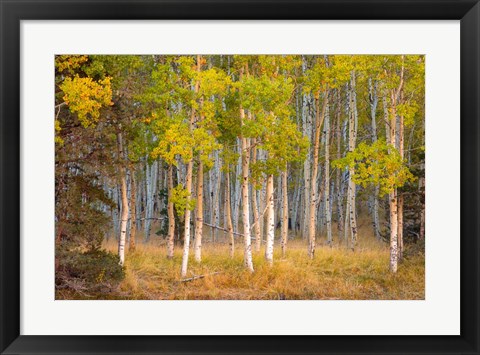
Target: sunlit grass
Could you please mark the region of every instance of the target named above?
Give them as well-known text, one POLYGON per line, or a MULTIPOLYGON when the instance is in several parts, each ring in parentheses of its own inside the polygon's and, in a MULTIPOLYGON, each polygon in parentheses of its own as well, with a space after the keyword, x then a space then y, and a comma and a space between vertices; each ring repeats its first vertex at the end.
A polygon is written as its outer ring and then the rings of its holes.
MULTIPOLYGON (((158 238, 147 244, 138 243, 135 252, 126 252, 126 277, 115 291, 107 295, 95 295, 100 299, 197 299, 201 300, 218 299, 262 299, 266 300, 322 299, 374 300, 387 299, 424 299, 424 256, 420 254, 409 255, 400 266, 397 274, 390 273, 388 245, 370 238, 359 238, 358 246, 354 252, 340 245, 328 247, 320 240, 313 261, 307 257, 307 244, 305 240, 290 240, 286 256, 282 258, 279 245, 276 246, 272 267, 264 259, 264 250, 253 253, 254 273, 247 272, 243 265, 243 247, 239 239, 234 258, 230 258, 228 244, 204 242, 201 264, 195 261, 192 252, 189 261, 189 271, 187 278, 202 275, 206 277, 181 283, 180 270, 182 250, 181 246, 176 246, 174 259, 170 260, 166 259, 166 250, 163 238, 158 238)), ((116 246, 114 242, 106 244, 107 249, 115 250, 116 246)))

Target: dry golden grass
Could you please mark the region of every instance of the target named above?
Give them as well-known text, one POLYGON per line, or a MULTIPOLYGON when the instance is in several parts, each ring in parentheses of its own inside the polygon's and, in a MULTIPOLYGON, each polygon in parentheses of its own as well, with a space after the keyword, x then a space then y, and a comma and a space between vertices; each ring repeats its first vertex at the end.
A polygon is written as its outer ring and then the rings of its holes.
MULTIPOLYGON (((214 299, 231 300, 322 299, 369 300, 392 299, 424 299, 425 271, 424 255, 416 253, 407 256, 396 275, 389 273, 389 254, 387 245, 376 241, 371 238, 361 238, 355 252, 345 249, 342 245, 331 248, 324 245, 318 245, 315 257, 312 261, 307 256, 306 240, 289 241, 286 257, 282 258, 278 245, 276 245, 273 266, 268 265, 264 259, 264 250, 254 252, 253 259, 255 270, 253 274, 245 270, 243 263, 243 252, 240 240, 233 259, 229 257, 228 245, 217 243, 204 243, 201 263, 197 263, 191 254, 188 277, 203 275, 206 277, 187 282, 180 282, 181 246, 176 246, 175 257, 171 260, 167 260, 163 238, 158 238, 149 244, 138 244, 135 252, 126 252, 126 277, 116 289, 106 294, 94 295, 95 299, 187 299, 210 300, 214 299)), ((112 242, 105 246, 112 251, 116 250, 116 245, 112 242)))

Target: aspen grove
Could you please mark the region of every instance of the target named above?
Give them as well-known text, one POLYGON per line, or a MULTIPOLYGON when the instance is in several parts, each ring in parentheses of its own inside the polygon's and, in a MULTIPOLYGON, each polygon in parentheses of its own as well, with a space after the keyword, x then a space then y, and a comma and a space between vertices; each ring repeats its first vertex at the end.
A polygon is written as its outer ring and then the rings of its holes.
POLYGON ((425 179, 425 57, 418 55, 58 55, 55 60, 55 243, 56 297, 82 299, 377 299, 424 299, 425 179))

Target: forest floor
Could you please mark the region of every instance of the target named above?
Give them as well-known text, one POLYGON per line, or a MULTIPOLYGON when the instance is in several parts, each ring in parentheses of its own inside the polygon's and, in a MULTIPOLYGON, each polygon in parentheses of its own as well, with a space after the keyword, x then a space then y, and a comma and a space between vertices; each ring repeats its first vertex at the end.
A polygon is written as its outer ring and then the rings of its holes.
MULTIPOLYGON (((191 251, 187 278, 204 277, 184 282, 181 281, 180 270, 182 255, 181 245, 175 247, 175 257, 171 260, 166 259, 165 239, 157 237, 155 241, 145 244, 139 243, 134 253, 127 250, 125 265, 126 273, 125 278, 118 286, 101 293, 86 295, 57 294, 57 299, 113 299, 158 300, 162 299, 231 300, 297 300, 301 299, 346 300, 406 300, 425 299, 425 263, 424 254, 415 248, 407 248, 404 261, 400 265, 396 275, 389 272, 389 252, 387 244, 373 239, 360 239, 358 246, 354 252, 342 246, 327 247, 319 241, 314 259, 310 260, 307 255, 307 240, 289 240, 286 257, 282 258, 279 245, 275 249, 273 266, 268 265, 264 258, 264 248, 258 252, 253 252, 254 273, 247 272, 243 265, 243 251, 241 241, 238 241, 234 259, 230 258, 228 244, 203 242, 201 264, 195 261, 191 251)), ((112 241, 104 246, 109 250, 116 251, 117 245, 112 241)))

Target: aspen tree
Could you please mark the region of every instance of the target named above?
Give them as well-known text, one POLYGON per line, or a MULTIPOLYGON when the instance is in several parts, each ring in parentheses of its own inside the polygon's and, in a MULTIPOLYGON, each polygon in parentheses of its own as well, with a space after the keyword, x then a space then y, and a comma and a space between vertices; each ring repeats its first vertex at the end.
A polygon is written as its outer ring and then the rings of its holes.
POLYGON ((132 169, 130 174, 131 178, 131 186, 130 209, 130 216, 131 214, 130 223, 130 230, 129 247, 129 251, 134 251, 136 247, 136 188, 135 169, 132 169))
POLYGON ((288 213, 288 192, 287 190, 288 186, 288 182, 287 167, 285 167, 284 171, 281 172, 282 182, 283 205, 282 212, 282 219, 281 244, 282 256, 285 257, 287 244, 288 240, 288 226, 289 222, 288 213))
MULTIPOLYGON (((351 234, 351 243, 350 247, 353 251, 356 245, 357 237, 356 208, 356 185, 353 178, 355 171, 354 166, 349 166, 348 195, 348 203, 349 207, 347 216, 348 216, 351 234)), ((358 117, 356 103, 356 74, 354 69, 351 75, 350 90, 349 131, 349 135, 348 148, 349 152, 354 152, 356 144, 357 127, 358 117)))
MULTIPOLYGON (((254 271, 252 258, 250 225, 249 206, 249 182, 248 184, 249 174, 250 148, 249 144, 250 140, 242 135, 241 142, 242 140, 242 157, 241 155, 242 163, 242 216, 244 239, 244 263, 248 270, 252 272, 254 271)), ((245 111, 241 105, 240 110, 240 117, 242 127, 245 123, 245 111)))
POLYGON ((326 112, 325 124, 324 125, 325 149, 325 166, 324 185, 325 197, 324 201, 325 205, 326 224, 327 232, 327 243, 329 246, 333 246, 332 232, 331 219, 330 196, 330 117, 329 112, 326 112))
MULTIPOLYGON (((120 233, 118 245, 118 253, 120 261, 119 262, 122 267, 125 261, 125 247, 127 230, 127 226, 129 214, 128 200, 127 193, 126 170, 122 162, 119 166, 120 177, 121 197, 122 204, 121 205, 121 214, 120 233)), ((124 145, 121 131, 119 132, 117 133, 118 155, 119 160, 124 160, 124 145)))
MULTIPOLYGON (((260 251, 262 238, 261 227, 259 212, 258 199, 257 201, 258 195, 258 189, 254 188, 252 191, 252 205, 254 220, 253 218, 255 237, 255 248, 258 253, 260 251)), ((257 154, 256 139, 253 140, 252 161, 252 165, 256 166, 257 160, 257 154)))
MULTIPOLYGON (((185 225, 184 234, 184 241, 181 271, 181 277, 185 277, 187 273, 190 243, 191 217, 192 190, 193 170, 193 146, 190 149, 190 156, 187 162, 187 167, 185 184, 186 194, 186 206, 184 218, 185 225)), ((200 82, 198 76, 201 70, 201 55, 196 55, 196 72, 194 88, 194 97, 198 94, 200 82)), ((194 126, 197 113, 194 105, 191 109, 190 119, 188 127, 190 135, 193 136, 194 126)))
MULTIPOLYGON (((369 77, 369 93, 370 111, 371 119, 372 141, 374 144, 377 140, 377 135, 376 112, 378 103, 377 88, 377 83, 376 81, 372 83, 372 79, 369 77)), ((373 199, 373 224, 374 234, 377 240, 380 240, 380 232, 379 209, 379 202, 378 198, 379 192, 379 188, 377 184, 375 187, 373 199)))

